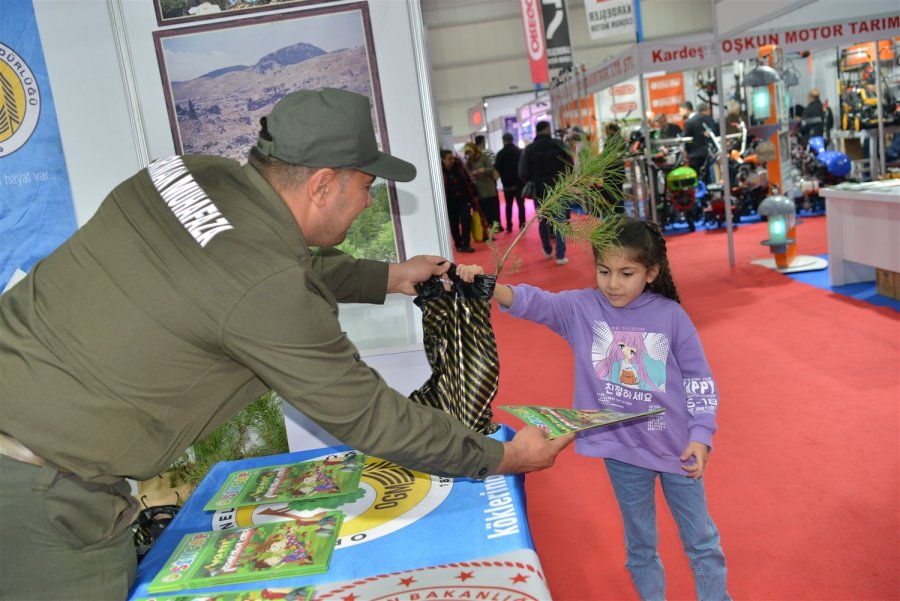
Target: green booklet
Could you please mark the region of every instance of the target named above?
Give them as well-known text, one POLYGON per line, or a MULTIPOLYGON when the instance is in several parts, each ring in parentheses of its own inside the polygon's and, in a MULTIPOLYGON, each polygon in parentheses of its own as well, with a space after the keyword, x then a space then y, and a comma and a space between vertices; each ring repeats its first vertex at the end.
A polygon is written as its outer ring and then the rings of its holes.
POLYGON ((150 593, 166 592, 207 587, 233 583, 290 578, 303 575, 323 573, 327 571, 344 515, 338 511, 324 511, 301 519, 268 523, 248 528, 193 533, 185 535, 148 587, 150 593))
POLYGON ((529 405, 519 406, 499 406, 529 424, 534 425, 548 433, 550 439, 569 433, 654 415, 662 413, 666 410, 661 408, 637 413, 623 413, 608 409, 586 410, 529 405))
POLYGON ((203 510, 208 511, 278 502, 328 498, 353 493, 358 488, 365 461, 365 455, 353 450, 330 455, 324 458, 291 464, 253 468, 235 471, 228 475, 220 488, 210 499, 203 510))
POLYGON ((268 587, 264 589, 222 592, 215 592, 191 594, 161 595, 138 598, 134 601, 268 601, 272 600, 289 601, 311 601, 315 590, 311 585, 301 587, 268 587))

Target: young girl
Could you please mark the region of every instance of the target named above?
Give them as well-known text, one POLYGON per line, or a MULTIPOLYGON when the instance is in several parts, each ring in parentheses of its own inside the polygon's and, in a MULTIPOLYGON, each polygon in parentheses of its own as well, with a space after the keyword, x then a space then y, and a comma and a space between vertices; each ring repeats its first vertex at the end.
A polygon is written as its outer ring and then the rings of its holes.
MULTIPOLYGON (((575 451, 583 455, 603 458, 624 519, 627 555, 626 566, 642 599, 665 599, 665 574, 657 549, 655 482, 658 476, 693 570, 699 600, 731 599, 726 589, 726 566, 716 527, 708 513, 702 477, 707 465, 712 436, 716 430, 717 391, 695 327, 680 305, 667 258, 665 241, 658 226, 626 217, 616 245, 595 254, 596 288, 551 293, 528 285, 497 285, 493 296, 504 312, 545 325, 568 341, 575 355, 575 408, 583 409, 611 408, 622 412, 638 412, 663 407, 664 414, 578 433, 575 451)), ((468 281, 484 271, 478 266, 457 266, 457 274, 468 281)))

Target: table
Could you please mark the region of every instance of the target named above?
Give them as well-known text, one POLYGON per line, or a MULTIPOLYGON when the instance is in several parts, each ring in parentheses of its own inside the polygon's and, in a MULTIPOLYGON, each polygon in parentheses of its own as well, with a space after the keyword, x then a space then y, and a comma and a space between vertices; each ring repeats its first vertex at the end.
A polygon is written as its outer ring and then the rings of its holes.
POLYGON ((875 279, 874 267, 900 272, 900 180, 893 180, 859 183, 846 183, 821 189, 819 193, 827 199, 827 226, 830 269, 830 284, 834 286, 871 280, 875 279))
MULTIPOLYGON (((368 458, 362 480, 365 496, 340 508, 347 514, 328 572, 304 577, 208 588, 203 591, 248 590, 275 587, 315 585, 317 600, 359 601, 381 598, 403 601, 415 599, 505 599, 544 600, 550 596, 528 527, 522 476, 494 476, 482 481, 436 477, 403 468, 385 460, 368 458)), ((212 469, 138 567, 137 579, 130 600, 149 596, 146 588, 184 534, 212 529, 213 513, 201 509, 233 470, 303 461, 350 449, 340 445, 273 456, 219 463, 212 469)), ((265 520, 246 511, 216 516, 223 526, 249 525, 248 520, 265 520)), ((505 425, 492 437, 508 441, 515 432, 505 425)))

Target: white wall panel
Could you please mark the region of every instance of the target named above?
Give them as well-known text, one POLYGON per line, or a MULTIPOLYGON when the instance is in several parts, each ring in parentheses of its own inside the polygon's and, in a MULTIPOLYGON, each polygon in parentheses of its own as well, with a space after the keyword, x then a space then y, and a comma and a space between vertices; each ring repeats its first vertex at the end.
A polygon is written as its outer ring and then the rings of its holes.
POLYGON ((61 138, 78 224, 86 222, 115 184, 142 168, 130 134, 131 126, 111 25, 106 3, 98 0, 34 0, 34 8, 54 97, 61 138))

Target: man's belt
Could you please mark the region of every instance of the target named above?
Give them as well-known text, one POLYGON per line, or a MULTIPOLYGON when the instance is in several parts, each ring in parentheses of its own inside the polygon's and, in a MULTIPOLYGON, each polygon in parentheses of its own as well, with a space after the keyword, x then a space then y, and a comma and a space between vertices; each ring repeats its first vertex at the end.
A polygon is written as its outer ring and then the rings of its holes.
POLYGON ((0 454, 25 463, 36 466, 43 466, 48 464, 47 461, 33 452, 27 447, 16 439, 0 431, 0 454))

